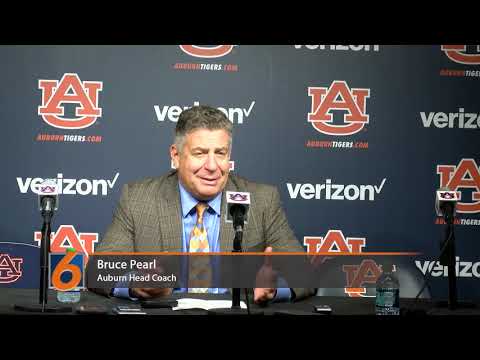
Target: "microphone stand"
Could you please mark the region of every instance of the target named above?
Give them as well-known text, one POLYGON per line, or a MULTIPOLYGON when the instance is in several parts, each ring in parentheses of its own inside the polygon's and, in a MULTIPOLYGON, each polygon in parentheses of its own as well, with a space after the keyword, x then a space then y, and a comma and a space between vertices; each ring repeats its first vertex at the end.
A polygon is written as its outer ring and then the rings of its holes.
POLYGON ((45 214, 42 229, 42 235, 40 251, 40 274, 39 297, 39 303, 42 304, 42 312, 44 312, 45 306, 48 301, 48 273, 49 267, 48 260, 48 256, 50 252, 51 221, 50 223, 51 218, 50 214, 45 214))
POLYGON ((453 311, 459 308, 474 308, 476 304, 468 302, 458 302, 457 295, 457 284, 455 264, 456 260, 454 228, 454 214, 453 207, 448 207, 445 211, 445 221, 446 225, 445 232, 445 240, 442 245, 444 249, 441 254, 440 261, 441 265, 447 266, 448 272, 448 298, 447 302, 443 301, 438 302, 436 305, 441 308, 447 307, 449 310, 453 311))
MULTIPOLYGON (((235 235, 233 245, 233 251, 231 252, 235 253, 242 252, 241 244, 243 237, 243 230, 239 225, 235 231, 235 235)), ((232 291, 232 306, 231 308, 235 310, 241 310, 240 301, 240 288, 233 288, 232 291)), ((248 302, 248 297, 247 300, 248 302)))
MULTIPOLYGON (((208 314, 215 315, 264 315, 263 311, 251 311, 249 301, 248 294, 248 290, 249 289, 245 288, 245 293, 247 309, 242 309, 240 304, 240 300, 241 288, 232 288, 232 304, 231 308, 213 309, 208 312, 208 314)), ((234 223, 235 235, 233 243, 233 248, 232 252, 235 253, 242 252, 243 228, 243 215, 238 224, 234 223)), ((233 276, 238 276, 236 271, 233 276)))
POLYGON ((42 210, 43 224, 41 233, 40 256, 39 302, 39 304, 14 304, 14 309, 29 312, 47 312, 54 313, 59 312, 64 313, 72 311, 72 307, 67 306, 47 305, 48 301, 49 260, 50 246, 51 224, 51 219, 53 216, 53 211, 42 210))

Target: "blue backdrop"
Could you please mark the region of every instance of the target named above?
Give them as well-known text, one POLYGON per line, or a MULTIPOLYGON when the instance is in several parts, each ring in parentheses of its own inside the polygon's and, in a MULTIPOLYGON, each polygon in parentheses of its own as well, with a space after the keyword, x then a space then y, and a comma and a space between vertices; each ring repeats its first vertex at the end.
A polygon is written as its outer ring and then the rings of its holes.
MULTIPOLYGON (((168 150, 178 116, 182 109, 198 104, 214 105, 226 113, 234 124, 233 171, 252 180, 277 185, 291 225, 301 244, 311 243, 309 251, 418 251, 424 255, 414 265, 418 268, 432 270, 434 296, 445 296, 447 287, 444 269, 436 264, 443 227, 438 222, 434 207, 435 189, 446 185, 461 194, 456 231, 460 297, 480 297, 480 267, 478 238, 480 219, 480 165, 478 133, 480 125, 478 94, 480 87, 480 50, 478 45, 390 46, 386 45, 354 45, 216 46, 1 46, 0 116, 5 130, 0 149, 4 171, 0 181, 5 199, 3 215, 0 220, 0 286, 36 287, 38 259, 33 247, 6 243, 38 245, 41 220, 34 191, 43 178, 61 179, 60 209, 53 220, 52 251, 62 251, 67 245, 91 253, 109 224, 122 184, 147 176, 161 175, 171 168, 168 150)), ((349 296, 368 296, 364 289, 356 289, 349 296)))

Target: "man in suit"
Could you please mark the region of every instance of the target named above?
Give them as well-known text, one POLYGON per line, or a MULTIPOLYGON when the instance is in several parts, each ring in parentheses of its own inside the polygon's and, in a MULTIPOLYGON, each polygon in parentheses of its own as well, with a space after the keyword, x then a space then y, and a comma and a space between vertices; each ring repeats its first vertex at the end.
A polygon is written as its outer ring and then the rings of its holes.
MULTIPOLYGON (((231 224, 225 222, 226 205, 225 196, 226 191, 251 192, 251 201, 248 217, 249 221, 245 224, 242 244, 244 251, 304 251, 302 247, 293 234, 281 205, 278 190, 272 186, 250 182, 238 176, 229 174, 232 139, 232 124, 222 112, 209 106, 195 106, 181 113, 176 126, 174 143, 170 148, 170 155, 176 169, 161 177, 144 179, 140 181, 124 185, 119 203, 113 217, 113 221, 95 252, 121 251, 126 252, 143 252, 172 251, 179 252, 198 251, 198 246, 211 252, 232 251, 234 232, 231 224)), ((255 288, 253 301, 260 303, 276 300, 294 301, 310 295, 312 289, 268 288, 255 288)), ((114 288, 108 295, 145 299, 169 295, 173 289, 159 288, 114 288)), ((105 294, 108 289, 91 289, 105 294)), ((210 289, 211 293, 220 289, 210 289)))

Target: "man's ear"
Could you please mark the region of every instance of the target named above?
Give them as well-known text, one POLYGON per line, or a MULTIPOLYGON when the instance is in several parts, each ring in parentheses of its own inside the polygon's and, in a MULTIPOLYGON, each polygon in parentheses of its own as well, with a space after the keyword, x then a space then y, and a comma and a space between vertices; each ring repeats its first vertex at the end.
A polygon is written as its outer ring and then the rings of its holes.
POLYGON ((179 166, 179 154, 180 156, 177 146, 174 144, 173 143, 170 147, 170 153, 171 159, 173 166, 177 169, 179 166))

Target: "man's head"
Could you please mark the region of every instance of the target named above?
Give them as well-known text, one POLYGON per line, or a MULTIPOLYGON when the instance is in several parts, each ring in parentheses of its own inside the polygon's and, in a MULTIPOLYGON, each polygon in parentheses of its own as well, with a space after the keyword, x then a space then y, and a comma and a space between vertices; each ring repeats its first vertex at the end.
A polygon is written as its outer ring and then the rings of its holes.
POLYGON ((174 143, 170 148, 171 157, 178 172, 179 179, 186 190, 199 200, 208 200, 214 197, 224 189, 228 178, 232 138, 232 124, 222 112, 209 106, 196 106, 181 112, 176 126, 174 143))

